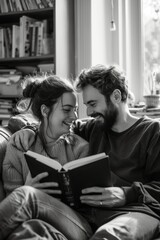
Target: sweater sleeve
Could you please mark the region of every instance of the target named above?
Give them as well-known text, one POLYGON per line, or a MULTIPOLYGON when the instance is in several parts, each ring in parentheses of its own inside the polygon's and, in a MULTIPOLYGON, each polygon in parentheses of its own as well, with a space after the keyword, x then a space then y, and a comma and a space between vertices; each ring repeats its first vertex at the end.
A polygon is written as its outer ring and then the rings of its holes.
POLYGON ((26 177, 28 173, 28 167, 25 160, 23 153, 17 149, 12 145, 11 146, 10 141, 7 146, 6 153, 3 163, 2 167, 3 171, 3 179, 4 187, 6 194, 6 195, 10 194, 13 190, 20 186, 24 185, 26 177))
POLYGON ((87 118, 89 119, 84 120, 84 121, 79 119, 74 122, 73 127, 73 132, 78 135, 84 139, 89 142, 90 138, 91 135, 94 128, 96 122, 95 119, 90 118, 92 119, 87 118))
POLYGON ((125 193, 127 203, 132 203, 136 202, 145 204, 150 205, 159 205, 160 203, 160 129, 159 124, 157 125, 155 124, 152 130, 153 131, 148 132, 149 137, 150 141, 148 141, 148 147, 146 150, 146 159, 143 171, 144 178, 144 182, 142 182, 134 181, 130 187, 122 187, 125 193))

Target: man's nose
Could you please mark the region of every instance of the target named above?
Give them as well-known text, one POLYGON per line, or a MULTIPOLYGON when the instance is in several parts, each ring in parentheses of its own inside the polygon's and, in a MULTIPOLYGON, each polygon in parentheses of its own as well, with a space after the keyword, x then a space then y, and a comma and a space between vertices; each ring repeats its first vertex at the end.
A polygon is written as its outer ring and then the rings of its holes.
POLYGON ((91 116, 93 113, 93 112, 92 108, 88 107, 87 108, 87 116, 91 116))

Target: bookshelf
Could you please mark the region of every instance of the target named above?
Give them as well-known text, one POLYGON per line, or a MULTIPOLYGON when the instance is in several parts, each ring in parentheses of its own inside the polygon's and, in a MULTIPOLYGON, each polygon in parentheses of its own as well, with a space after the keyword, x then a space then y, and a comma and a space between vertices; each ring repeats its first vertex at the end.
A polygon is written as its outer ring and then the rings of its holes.
MULTIPOLYGON (((45 7, 41 8, 37 8, 24 10, 10 11, 4 12, 1 8, 2 1, 7 3, 8 2, 13 2, 9 0, 9 1, 2 0, 0 3, 0 28, 5 28, 10 27, 14 25, 20 25, 20 19, 23 16, 34 18, 38 21, 43 21, 47 18, 52 29, 52 33, 51 37, 52 41, 52 49, 46 53, 38 56, 19 56, 14 57, 10 56, 0 57, 0 69, 15 69, 22 74, 22 78, 27 74, 33 73, 34 71, 43 66, 42 71, 47 68, 47 70, 52 67, 52 70, 58 75, 62 77, 69 78, 73 78, 75 75, 75 38, 74 33, 75 29, 74 14, 74 0, 23 0, 12 1, 17 3, 18 2, 22 3, 27 2, 45 2, 45 7), (50 1, 53 3, 53 7, 46 7, 46 2, 50 1)), ((18 88, 18 92, 13 94, 11 90, 2 91, 1 86, 5 84, 0 81, 0 99, 9 96, 9 100, 11 98, 16 101, 20 97, 18 88)), ((9 89, 10 87, 8 84, 7 88, 5 85, 4 89, 9 89)), ((1 47, 0 49, 0 55, 1 53, 1 47)), ((15 83, 13 87, 15 88, 15 83)), ((0 40, 1 43, 1 37, 0 40)), ((1 80, 1 74, 0 77, 1 80)))
MULTIPOLYGON (((45 0, 41 1, 37 0, 27 1, 26 0, 22 1, 9 1, 1 0, 0 5, 0 33, 2 37, 0 37, 0 124, 7 123, 7 121, 11 116, 16 114, 15 106, 17 102, 21 96, 19 89, 20 81, 16 83, 8 82, 4 82, 3 79, 4 74, 2 69, 16 69, 19 75, 21 72, 21 79, 27 74, 31 74, 35 71, 39 72, 39 64, 41 65, 50 64, 54 68, 55 62, 55 43, 54 39, 55 27, 55 0, 45 0), (9 55, 6 48, 14 48, 13 37, 13 24, 21 28, 21 22, 24 15, 29 19, 34 18, 36 23, 42 23, 42 29, 41 44, 43 44, 44 38, 50 37, 52 44, 52 49, 47 54, 43 51, 39 54, 35 53, 34 55, 28 54, 23 54, 16 56, 12 55, 12 49, 10 49, 9 55), (49 29, 45 29, 44 23, 49 24, 49 29), (8 32, 7 38, 9 39, 6 40, 4 32, 8 32), (41 2, 41 7, 36 3, 41 2), (30 1, 30 5, 26 5, 29 3, 30 1), (9 41, 9 45, 7 45, 9 41), (18 5, 21 4, 21 6, 18 5)), ((25 47, 25 36, 20 36, 20 35, 24 34, 27 29, 23 30, 20 30, 19 34, 19 52, 21 47, 23 38, 24 42, 22 48, 25 47)), ((38 40, 36 35, 35 42, 39 41, 38 40)), ((30 29, 31 24, 29 24, 28 29, 30 29)), ((33 40, 30 38, 29 43, 33 40)), ((50 70, 54 71, 54 69, 50 70)), ((37 31, 38 36, 38 30, 37 31)))
MULTIPOLYGON (((33 55, 29 54, 25 55, 24 53, 22 54, 20 54, 20 52, 18 57, 12 55, 11 51, 9 55, 9 57, 6 53, 7 45, 5 39, 5 35, 3 41, 2 46, 0 44, 0 67, 15 67, 15 69, 17 65, 29 65, 33 66, 34 63, 35 68, 39 63, 44 64, 49 63, 53 63, 54 65, 55 47, 54 41, 55 17, 55 6, 54 3, 52 9, 51 7, 40 9, 41 8, 24 11, 10 12, 4 12, 0 13, 0 28, 5 31, 1 34, 3 34, 4 36, 7 28, 7 33, 10 32, 12 38, 10 44, 12 49, 14 47, 13 40, 13 31, 12 27, 13 25, 20 26, 21 29, 21 20, 23 16, 27 16, 29 18, 33 18, 37 22, 39 22, 48 21, 51 26, 52 23, 52 25, 49 30, 51 32, 50 34, 53 42, 51 54, 50 53, 46 54, 42 51, 39 55, 36 53, 33 55), (1 53, 4 52, 4 54, 1 53)), ((25 36, 20 36, 20 49, 21 47, 22 43, 22 41, 25 36)), ((42 45, 44 41, 45 40, 43 36, 41 36, 42 45)), ((29 43, 31 44, 32 39, 28 39, 29 43)), ((23 35, 21 33, 26 34, 20 30, 20 34, 21 35, 23 35)), ((26 39, 24 39, 24 43, 23 43, 25 46, 26 42, 25 44, 26 39)), ((31 22, 29 25, 28 29, 30 29, 31 22)), ((30 34, 29 31, 28 34, 30 34)), ((35 43, 37 39, 36 38, 35 43)), ((44 25, 43 28, 44 30, 44 25)), ((31 38, 33 37, 32 35, 31 38)))

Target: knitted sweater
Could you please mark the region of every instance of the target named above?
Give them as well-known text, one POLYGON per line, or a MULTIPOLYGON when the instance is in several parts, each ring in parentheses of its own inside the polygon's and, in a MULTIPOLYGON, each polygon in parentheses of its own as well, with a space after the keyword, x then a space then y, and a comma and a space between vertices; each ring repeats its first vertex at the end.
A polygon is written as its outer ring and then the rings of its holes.
POLYGON ((154 216, 160 219, 160 125, 158 121, 145 117, 139 119, 135 124, 128 129, 122 132, 104 131, 101 124, 96 120, 91 120, 85 123, 78 121, 75 124, 74 132, 84 138, 89 142, 89 154, 94 154, 100 152, 105 152, 109 154, 110 166, 112 173, 112 177, 113 185, 122 187, 125 193, 127 202, 125 207, 116 209, 119 211, 137 211, 146 213, 154 216))
MULTIPOLYGON (((31 146, 30 150, 42 154, 42 155, 51 157, 55 159, 61 163, 62 165, 70 161, 75 160, 79 158, 84 157, 88 155, 88 142, 83 139, 75 134, 71 135, 66 135, 59 138, 54 144, 50 143, 44 146, 38 133, 37 135, 34 144, 31 146)), ((26 179, 29 171, 24 155, 24 153, 16 148, 9 142, 7 146, 7 148, 5 157, 2 168, 3 170, 3 178, 4 188, 7 195, 12 192, 15 188, 19 187, 25 184, 26 179)))

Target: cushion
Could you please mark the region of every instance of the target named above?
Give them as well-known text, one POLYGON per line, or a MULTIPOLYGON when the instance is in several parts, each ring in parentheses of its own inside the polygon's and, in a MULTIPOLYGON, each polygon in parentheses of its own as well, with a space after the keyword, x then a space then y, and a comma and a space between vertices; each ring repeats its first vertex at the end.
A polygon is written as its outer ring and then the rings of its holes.
POLYGON ((13 116, 9 119, 8 126, 8 127, 11 131, 13 133, 28 125, 36 125, 38 124, 38 120, 30 113, 23 113, 25 114, 20 114, 13 116))

